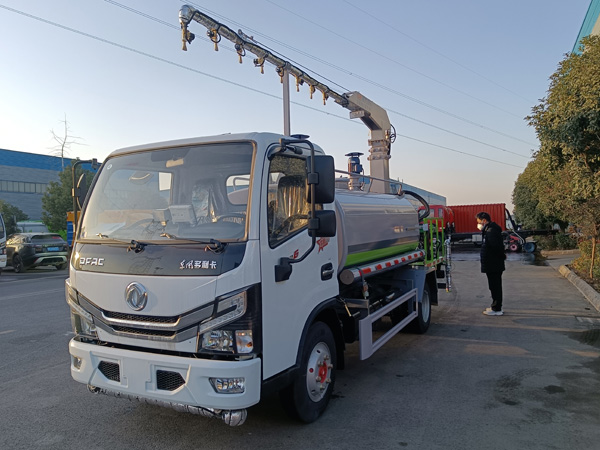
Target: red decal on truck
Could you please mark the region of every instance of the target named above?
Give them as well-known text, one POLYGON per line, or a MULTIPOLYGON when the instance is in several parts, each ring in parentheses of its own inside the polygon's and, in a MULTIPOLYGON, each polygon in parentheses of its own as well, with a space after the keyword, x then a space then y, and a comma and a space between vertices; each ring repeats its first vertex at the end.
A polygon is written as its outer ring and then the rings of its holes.
POLYGON ((322 251, 328 244, 329 242, 329 238, 325 238, 323 237, 316 241, 319 247, 318 253, 322 251))

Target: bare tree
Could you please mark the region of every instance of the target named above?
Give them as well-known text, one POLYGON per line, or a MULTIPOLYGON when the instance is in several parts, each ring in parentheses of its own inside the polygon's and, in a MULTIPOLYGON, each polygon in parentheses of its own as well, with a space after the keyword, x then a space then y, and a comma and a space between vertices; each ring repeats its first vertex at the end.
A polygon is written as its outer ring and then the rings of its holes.
POLYGON ((53 139, 57 144, 49 149, 53 150, 52 154, 61 157, 61 162, 62 168, 64 171, 64 159, 66 155, 67 157, 72 145, 87 145, 78 141, 83 138, 71 135, 70 134, 70 126, 65 113, 65 117, 63 121, 59 122, 63 124, 64 129, 62 135, 58 135, 52 128, 51 132, 53 139))

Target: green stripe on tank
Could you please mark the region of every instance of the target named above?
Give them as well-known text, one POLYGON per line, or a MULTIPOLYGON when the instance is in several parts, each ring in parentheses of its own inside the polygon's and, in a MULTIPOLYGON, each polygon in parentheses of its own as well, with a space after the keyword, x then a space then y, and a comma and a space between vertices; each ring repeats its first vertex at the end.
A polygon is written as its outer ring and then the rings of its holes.
POLYGON ((415 242, 370 251, 348 254, 344 267, 349 267, 387 258, 416 250, 418 243, 415 242))

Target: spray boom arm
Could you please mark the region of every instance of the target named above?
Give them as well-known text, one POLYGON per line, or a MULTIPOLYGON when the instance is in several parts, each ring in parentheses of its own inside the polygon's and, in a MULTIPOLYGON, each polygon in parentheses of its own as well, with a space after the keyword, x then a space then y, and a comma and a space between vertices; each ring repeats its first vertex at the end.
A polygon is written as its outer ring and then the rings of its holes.
MULTIPOLYGON (((299 91, 299 86, 305 83, 309 86, 310 99, 315 91, 321 92, 324 105, 328 98, 333 98, 336 103, 349 110, 351 119, 358 118, 370 129, 369 148, 371 165, 371 176, 382 179, 389 179, 389 164, 391 145, 393 138, 391 127, 387 111, 358 92, 351 92, 339 94, 289 62, 277 56, 257 43, 253 38, 246 35, 239 29, 237 33, 228 27, 189 5, 183 5, 179 12, 179 19, 182 31, 182 49, 187 52, 187 44, 191 44, 196 36, 188 30, 188 25, 193 20, 206 27, 209 39, 214 43, 215 51, 218 51, 218 44, 223 36, 234 44, 235 49, 239 57, 239 62, 242 63, 242 58, 248 51, 255 55, 254 64, 264 74, 264 63, 268 62, 274 66, 282 82, 287 73, 291 74, 296 80, 296 90, 299 91)), ((389 183, 375 182, 370 191, 377 192, 389 192, 389 183)))

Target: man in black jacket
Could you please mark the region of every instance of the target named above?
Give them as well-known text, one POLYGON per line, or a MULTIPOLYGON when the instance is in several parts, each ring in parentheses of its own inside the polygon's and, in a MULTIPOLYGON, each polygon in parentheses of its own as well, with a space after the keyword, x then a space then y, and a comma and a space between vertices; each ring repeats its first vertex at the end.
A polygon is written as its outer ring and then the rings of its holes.
POLYGON ((492 302, 491 307, 486 309, 483 314, 491 316, 499 316, 503 315, 502 304, 502 274, 505 269, 505 259, 504 244, 502 236, 502 231, 499 225, 491 221, 490 215, 485 212, 481 212, 476 215, 477 224, 478 229, 482 231, 481 259, 481 272, 486 274, 488 279, 488 284, 492 298, 492 302))

